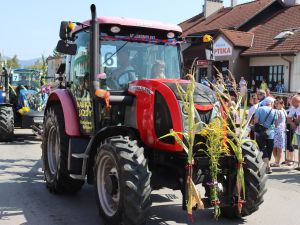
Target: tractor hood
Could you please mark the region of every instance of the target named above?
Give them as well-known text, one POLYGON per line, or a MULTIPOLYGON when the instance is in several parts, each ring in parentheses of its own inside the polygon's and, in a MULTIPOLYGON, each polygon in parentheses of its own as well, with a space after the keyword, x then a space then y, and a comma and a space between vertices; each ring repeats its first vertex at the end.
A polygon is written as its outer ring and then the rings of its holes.
MULTIPOLYGON (((179 92, 177 88, 177 84, 180 84, 182 88, 186 91, 190 82, 190 81, 186 80, 174 79, 152 79, 148 80, 140 80, 131 82, 129 86, 129 93, 135 93, 136 91, 145 93, 152 94, 156 91, 162 91, 166 85, 168 89, 172 91, 175 96, 176 99, 180 101, 181 100, 179 92)), ((214 92, 208 87, 199 83, 195 83, 194 99, 194 103, 196 104, 205 105, 212 105, 217 102, 217 99, 214 92)))
MULTIPOLYGON (((205 105, 209 104, 210 105, 214 104, 217 100, 215 95, 213 91, 208 87, 199 83, 195 83, 194 99, 194 103, 198 104, 205 105)), ((177 100, 181 100, 177 87, 177 84, 173 82, 166 82, 165 85, 167 85, 174 93, 177 99, 177 100)), ((181 87, 186 91, 189 83, 180 83, 181 87)))

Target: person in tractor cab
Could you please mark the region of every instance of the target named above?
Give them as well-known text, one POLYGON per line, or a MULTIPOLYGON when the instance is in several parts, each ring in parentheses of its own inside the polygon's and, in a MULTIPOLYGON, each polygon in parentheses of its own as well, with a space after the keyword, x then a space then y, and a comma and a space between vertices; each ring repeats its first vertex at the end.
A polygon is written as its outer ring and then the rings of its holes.
POLYGON ((18 83, 18 85, 22 85, 26 88, 28 88, 28 81, 26 80, 26 76, 21 76, 21 79, 18 83))
POLYGON ((117 54, 117 68, 112 71, 108 78, 111 82, 109 82, 108 86, 112 89, 118 89, 123 86, 128 84, 130 81, 138 79, 136 77, 136 76, 134 68, 130 65, 130 55, 128 50, 122 49, 117 54))
POLYGON ((160 79, 161 78, 165 78, 165 64, 164 62, 160 60, 156 60, 152 67, 151 74, 152 78, 160 79))

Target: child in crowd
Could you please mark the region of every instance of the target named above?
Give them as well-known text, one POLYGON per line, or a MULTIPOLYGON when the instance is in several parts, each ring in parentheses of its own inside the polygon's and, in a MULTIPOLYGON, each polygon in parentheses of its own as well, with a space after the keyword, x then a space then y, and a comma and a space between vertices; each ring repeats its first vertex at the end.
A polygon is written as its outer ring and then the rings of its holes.
POLYGON ((284 102, 282 98, 281 97, 277 97, 274 103, 274 108, 276 109, 277 119, 275 122, 274 136, 274 140, 273 155, 275 159, 275 163, 270 164, 273 167, 279 167, 282 154, 285 148, 286 144, 286 120, 287 114, 284 108, 284 102))

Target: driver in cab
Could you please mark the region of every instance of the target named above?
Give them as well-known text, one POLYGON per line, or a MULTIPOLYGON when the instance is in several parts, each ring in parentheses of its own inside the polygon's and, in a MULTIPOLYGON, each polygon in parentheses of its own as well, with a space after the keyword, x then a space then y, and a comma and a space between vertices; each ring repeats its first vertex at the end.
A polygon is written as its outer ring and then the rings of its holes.
POLYGON ((125 50, 121 50, 121 51, 117 53, 117 68, 111 72, 110 77, 110 78, 113 82, 115 85, 113 86, 120 86, 118 87, 128 84, 130 81, 138 79, 136 77, 136 76, 134 68, 131 66, 129 62, 130 62, 129 51, 125 50))

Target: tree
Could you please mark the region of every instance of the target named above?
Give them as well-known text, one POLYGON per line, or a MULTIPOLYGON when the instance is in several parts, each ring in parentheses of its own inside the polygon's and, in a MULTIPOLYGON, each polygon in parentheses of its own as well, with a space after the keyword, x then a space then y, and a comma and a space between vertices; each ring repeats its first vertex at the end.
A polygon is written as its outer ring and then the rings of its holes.
POLYGON ((36 60, 35 63, 27 67, 30 69, 40 70, 44 75, 47 74, 47 63, 44 55, 42 53, 41 59, 36 60))
POLYGON ((17 59, 17 55, 14 55, 13 58, 7 60, 7 65, 5 65, 9 68, 16 68, 20 67, 18 57, 17 59))

